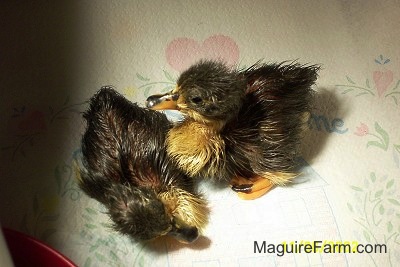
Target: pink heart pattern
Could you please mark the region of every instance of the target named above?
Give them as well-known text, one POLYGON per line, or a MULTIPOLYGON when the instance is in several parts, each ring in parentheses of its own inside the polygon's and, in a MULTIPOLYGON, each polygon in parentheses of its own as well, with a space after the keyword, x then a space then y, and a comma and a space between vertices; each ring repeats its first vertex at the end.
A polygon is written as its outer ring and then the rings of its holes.
POLYGON ((384 72, 380 71, 374 71, 373 73, 373 77, 378 94, 379 97, 381 97, 387 89, 389 85, 393 82, 393 72, 389 70, 388 70, 384 72))
POLYGON ((175 39, 169 43, 166 49, 166 58, 169 65, 177 71, 181 72, 200 59, 217 59, 225 61, 228 65, 232 65, 236 64, 239 58, 239 50, 238 46, 234 40, 227 36, 219 34, 211 36, 206 39, 201 43, 191 38, 179 38, 175 39))

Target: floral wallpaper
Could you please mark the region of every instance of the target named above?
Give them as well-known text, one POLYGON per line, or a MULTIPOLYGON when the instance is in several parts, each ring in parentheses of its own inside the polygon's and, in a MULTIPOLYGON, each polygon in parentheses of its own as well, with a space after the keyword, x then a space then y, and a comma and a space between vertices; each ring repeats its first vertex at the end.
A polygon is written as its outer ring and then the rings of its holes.
POLYGON ((397 266, 400 262, 400 108, 400 56, 397 48, 400 43, 396 33, 398 27, 384 23, 370 12, 378 12, 381 18, 395 18, 399 9, 374 3, 368 2, 364 6, 333 1, 324 7, 303 2, 292 7, 282 3, 259 3, 225 6, 220 3, 209 3, 211 12, 222 10, 222 15, 206 15, 194 2, 184 10, 177 2, 169 5, 161 1, 131 4, 110 1, 102 4, 81 3, 69 10, 81 10, 74 13, 81 32, 65 31, 80 40, 72 43, 80 54, 76 57, 69 49, 63 56, 51 48, 65 49, 61 25, 71 23, 67 17, 51 15, 59 8, 27 7, 20 12, 29 17, 6 17, 19 29, 29 29, 20 34, 9 31, 9 41, 30 40, 31 49, 44 57, 43 61, 36 61, 36 56, 29 57, 29 47, 17 48, 11 42, 7 50, 11 56, 3 59, 16 74, 6 76, 1 98, 7 99, 1 107, 1 137, 0 193, 3 197, 0 209, 0 224, 36 237, 69 257, 79 266, 254 266, 294 265, 299 266, 397 266), (210 230, 200 244, 185 246, 161 240, 157 245, 139 243, 112 231, 104 207, 81 192, 75 182, 74 161, 80 156, 80 139, 85 127, 82 114, 87 107, 87 100, 103 85, 112 84, 129 99, 140 104, 152 93, 172 91, 180 72, 201 58, 221 59, 231 65, 246 67, 259 60, 273 62, 296 59, 300 62, 322 64, 322 70, 316 88, 316 103, 308 123, 309 130, 304 142, 304 182, 276 190, 260 201, 242 203, 227 188, 219 190, 203 187, 211 206, 210 230), (350 253, 334 255, 255 255, 252 250, 253 240, 261 236, 272 243, 309 238, 351 240, 366 244, 386 244, 389 252, 380 254, 355 255, 350 253), (75 67, 70 70, 60 68, 55 83, 48 75, 57 63, 73 61, 75 67), (43 49, 34 46, 41 46, 41 27, 51 32, 55 40, 43 49), (41 14, 53 19, 55 29, 44 20, 30 23, 29 15, 32 9, 32 14, 41 14), (61 82, 69 70, 76 81, 63 86, 61 82), (39 85, 29 84, 22 88, 20 83, 33 80, 39 85), (393 33, 374 36, 377 29, 393 33), (369 44, 368 48, 361 48, 358 42, 369 44), (52 87, 41 87, 47 79, 52 87), (177 12, 186 18, 183 24, 177 12), (160 11, 159 17, 154 16, 154 10, 160 11), (40 66, 45 61, 49 66, 40 66), (283 218, 297 218, 292 221, 283 218))

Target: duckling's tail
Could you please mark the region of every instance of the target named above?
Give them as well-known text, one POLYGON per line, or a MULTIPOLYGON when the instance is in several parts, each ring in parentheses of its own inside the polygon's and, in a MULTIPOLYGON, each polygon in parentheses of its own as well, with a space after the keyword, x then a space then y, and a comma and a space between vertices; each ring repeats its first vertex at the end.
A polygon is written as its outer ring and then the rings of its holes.
POLYGON ((294 62, 284 62, 277 64, 265 64, 257 63, 242 72, 247 84, 247 93, 250 93, 258 91, 257 93, 268 92, 271 99, 275 94, 270 94, 275 92, 276 96, 284 95, 289 90, 293 92, 299 89, 304 91, 304 88, 310 88, 316 81, 318 77, 318 73, 321 67, 318 65, 307 65, 294 62), (286 88, 286 91, 281 89, 286 88))

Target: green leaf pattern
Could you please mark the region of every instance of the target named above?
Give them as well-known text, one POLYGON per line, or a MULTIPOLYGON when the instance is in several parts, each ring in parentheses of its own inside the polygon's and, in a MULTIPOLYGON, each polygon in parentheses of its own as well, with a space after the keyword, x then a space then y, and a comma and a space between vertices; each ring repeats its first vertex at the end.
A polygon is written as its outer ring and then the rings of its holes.
POLYGON ((153 81, 149 78, 145 77, 137 72, 136 76, 138 79, 140 84, 142 84, 137 87, 138 90, 143 90, 143 94, 146 99, 149 96, 154 93, 164 93, 170 91, 174 89, 176 85, 176 79, 168 72, 169 71, 163 70, 163 74, 166 80, 153 81))
POLYGON ((368 126, 361 122, 362 127, 357 127, 357 131, 353 134, 360 136, 369 136, 374 138, 376 140, 369 140, 366 145, 367 148, 371 148, 374 147, 380 149, 384 151, 389 151, 390 147, 392 152, 394 164, 398 167, 396 168, 400 168, 400 144, 396 143, 392 143, 389 135, 387 131, 377 122, 375 122, 374 125, 375 132, 371 132, 368 130, 368 126))
MULTIPOLYGON (((351 203, 347 202, 347 208, 352 215, 355 222, 360 226, 360 230, 365 241, 364 243, 371 243, 375 244, 382 243, 386 244, 389 248, 400 245, 400 202, 397 200, 399 196, 399 185, 398 180, 385 176, 379 177, 373 172, 371 172, 368 179, 364 179, 364 187, 354 185, 350 185, 350 189, 354 192, 356 199, 362 200, 351 203)), ((392 256, 389 252, 388 257, 389 262, 393 262, 392 256)), ((371 258, 375 265, 377 264, 371 258)))

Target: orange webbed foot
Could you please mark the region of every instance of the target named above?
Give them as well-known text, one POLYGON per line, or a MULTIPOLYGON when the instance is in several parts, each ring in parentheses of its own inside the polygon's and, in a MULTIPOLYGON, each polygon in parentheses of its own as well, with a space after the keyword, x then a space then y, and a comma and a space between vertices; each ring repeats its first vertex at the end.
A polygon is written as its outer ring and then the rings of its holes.
POLYGON ((239 176, 237 176, 231 180, 231 188, 237 193, 239 197, 245 200, 252 200, 256 199, 260 197, 269 191, 273 186, 273 184, 267 179, 260 176, 255 177, 247 179, 239 176))

